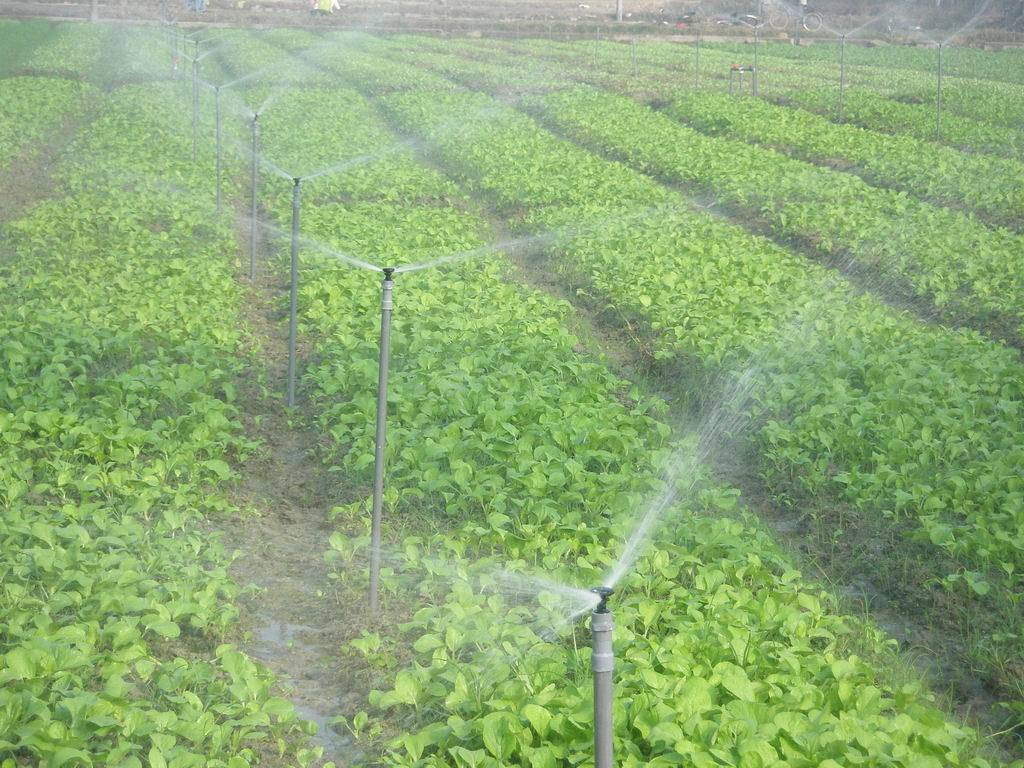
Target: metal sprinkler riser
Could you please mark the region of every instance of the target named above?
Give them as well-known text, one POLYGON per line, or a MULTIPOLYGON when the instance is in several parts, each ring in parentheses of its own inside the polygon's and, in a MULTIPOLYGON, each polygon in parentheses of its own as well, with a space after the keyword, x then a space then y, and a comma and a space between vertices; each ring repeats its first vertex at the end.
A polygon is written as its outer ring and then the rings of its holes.
POLYGON ((372 613, 376 614, 379 610, 379 576, 381 560, 382 516, 384 487, 388 381, 389 377, 390 343, 391 320, 393 308, 393 278, 396 268, 384 268, 382 286, 379 371, 375 443, 374 474, 371 526, 371 556, 369 580, 369 606, 372 613))
POLYGON ((257 209, 258 187, 258 113, 253 113, 252 122, 251 147, 251 211, 250 234, 250 265, 249 274, 250 280, 255 280, 256 266, 257 236, 257 209))
POLYGON ((288 345, 287 402, 289 407, 294 406, 295 400, 297 312, 299 225, 301 197, 301 178, 293 178, 291 246, 290 283, 289 336, 288 345))
POLYGON ((602 586, 590 590, 601 598, 591 615, 592 645, 592 662, 594 697, 594 730, 595 768, 613 768, 613 682, 614 660, 613 639, 614 621, 607 604, 613 591, 610 587, 602 586))

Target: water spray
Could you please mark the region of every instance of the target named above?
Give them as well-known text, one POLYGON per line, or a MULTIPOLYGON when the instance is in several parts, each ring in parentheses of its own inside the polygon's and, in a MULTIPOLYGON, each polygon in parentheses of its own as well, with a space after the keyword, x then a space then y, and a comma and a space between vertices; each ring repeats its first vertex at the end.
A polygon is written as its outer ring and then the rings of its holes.
POLYGON ((613 768, 613 682, 614 658, 613 639, 614 621, 607 604, 608 600, 613 593, 613 588, 606 586, 600 586, 590 590, 599 597, 599 603, 593 610, 591 615, 593 688, 594 694, 594 730, 595 768, 613 768))
POLYGON ((369 605, 372 613, 376 614, 379 609, 379 578, 381 554, 381 530, 384 483, 388 377, 389 371, 391 318, 393 307, 392 299, 394 268, 385 268, 383 271, 381 313, 380 348, 375 448, 373 497, 371 535, 371 554, 369 596, 369 605))
POLYGON ((258 170, 259 166, 258 153, 258 123, 259 113, 255 111, 252 115, 251 134, 251 212, 250 235, 250 280, 255 280, 256 268, 257 234, 257 209, 258 187, 258 170))
POLYGON ((292 206, 291 243, 290 286, 289 336, 288 343, 287 398, 287 406, 294 407, 295 399, 297 314, 298 268, 299 236, 301 193, 301 178, 296 176, 293 180, 292 206))

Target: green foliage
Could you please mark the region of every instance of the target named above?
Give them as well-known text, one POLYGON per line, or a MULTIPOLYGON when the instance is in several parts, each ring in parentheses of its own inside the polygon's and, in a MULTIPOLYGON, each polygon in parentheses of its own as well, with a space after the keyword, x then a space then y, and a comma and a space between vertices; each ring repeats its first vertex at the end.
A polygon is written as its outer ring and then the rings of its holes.
POLYGON ((0 263, 6 299, 0 314, 0 627, 0 752, 20 762, 45 765, 216 766, 239 768, 256 763, 261 751, 297 727, 292 704, 272 695, 273 675, 221 640, 237 618, 238 589, 226 572, 231 558, 219 541, 198 527, 202 518, 231 508, 217 485, 233 477, 232 462, 253 447, 241 434, 232 381, 239 365, 238 291, 224 254, 232 250, 231 232, 212 218, 206 199, 167 189, 160 172, 178 167, 178 185, 210 190, 195 167, 174 166, 182 142, 153 140, 171 135, 165 122, 174 112, 134 87, 108 98, 104 117, 77 142, 78 156, 55 171, 76 193, 43 202, 4 229, 10 252, 0 263), (121 176, 97 173, 115 160, 121 176))

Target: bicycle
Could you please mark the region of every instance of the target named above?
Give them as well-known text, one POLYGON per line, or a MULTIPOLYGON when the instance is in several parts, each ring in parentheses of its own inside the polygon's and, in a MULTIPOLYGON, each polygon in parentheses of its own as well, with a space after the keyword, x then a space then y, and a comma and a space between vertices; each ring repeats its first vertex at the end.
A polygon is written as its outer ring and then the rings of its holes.
POLYGON ((767 21, 770 27, 776 30, 785 30, 794 19, 802 30, 810 32, 815 32, 821 29, 824 23, 822 15, 816 11, 810 10, 801 5, 799 16, 788 8, 784 6, 774 6, 770 9, 767 21))

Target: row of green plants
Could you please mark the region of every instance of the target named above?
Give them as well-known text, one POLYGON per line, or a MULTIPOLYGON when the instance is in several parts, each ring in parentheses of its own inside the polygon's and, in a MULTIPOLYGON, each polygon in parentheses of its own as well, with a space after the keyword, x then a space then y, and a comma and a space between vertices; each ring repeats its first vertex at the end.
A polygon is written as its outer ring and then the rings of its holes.
POLYGON ((0 76, 7 77, 16 74, 35 48, 49 40, 57 31, 56 25, 42 20, 33 20, 17 21, 10 19, 0 19, 0 76))
POLYGON ((45 73, 75 79, 89 79, 106 64, 113 64, 113 50, 118 32, 113 26, 94 24, 87 25, 70 23, 59 25, 56 35, 34 49, 23 63, 23 68, 33 73, 45 73))
MULTIPOLYGON (((970 72, 960 71, 952 73, 946 71, 943 78, 943 104, 948 111, 992 123, 1018 128, 1024 115, 1024 84, 973 78, 970 72)), ((899 99, 934 104, 937 86, 937 71, 921 72, 887 66, 883 63, 868 65, 846 64, 847 83, 899 99)), ((784 92, 811 79, 838 84, 840 72, 838 55, 831 63, 818 62, 814 67, 802 62, 775 57, 762 50, 758 57, 769 89, 784 92)), ((663 58, 666 63, 688 65, 692 58, 689 52, 680 55, 680 47, 664 42, 652 42, 649 47, 653 61, 663 58)), ((748 64, 752 59, 752 43, 733 47, 737 53, 728 50, 708 51, 709 56, 733 57, 742 56, 748 64)))
MULTIPOLYGON (((699 91, 727 91, 730 63, 753 64, 753 49, 748 45, 739 53, 701 46, 699 76, 695 79, 696 52, 692 46, 684 46, 682 52, 660 51, 656 45, 649 49, 646 41, 638 46, 635 77, 631 47, 619 44, 571 44, 536 40, 528 41, 461 41, 454 50, 528 54, 517 58, 524 68, 536 67, 541 60, 557 60, 573 78, 612 90, 628 90, 656 100, 694 88, 699 91)), ((1011 126, 992 123, 944 109, 940 133, 937 137, 934 92, 917 83, 915 98, 898 100, 899 92, 877 78, 866 81, 851 69, 845 89, 843 120, 866 128, 944 143, 968 151, 1020 159, 1024 142, 1017 123, 1011 126)), ((781 103, 793 103, 835 120, 839 115, 839 70, 819 72, 804 65, 778 68, 771 56, 762 61, 759 93, 781 103)), ((735 82, 737 91, 751 93, 751 75, 735 82)))
MULTIPOLYGON (((1018 264, 1024 256, 1024 240, 1011 232, 991 229, 961 212, 932 206, 897 191, 872 187, 854 175, 820 167, 739 141, 709 137, 676 121, 675 102, 664 115, 620 95, 581 87, 562 97, 569 106, 560 112, 546 106, 561 97, 543 97, 535 104, 551 119, 580 138, 637 165, 644 171, 697 188, 769 228, 780 239, 798 242, 820 255, 841 262, 854 258, 864 269, 880 271, 883 284, 895 279, 953 318, 966 318, 997 333, 1019 339, 1022 289, 1018 264)), ((410 54, 419 63, 436 68, 473 86, 499 90, 507 86, 504 62, 490 64, 476 60, 460 67, 463 58, 440 53, 410 54)), ((693 99, 679 99, 681 119, 696 113, 703 121, 711 120, 701 109, 686 110, 693 99)))
MULTIPOLYGON (((516 85, 519 89, 563 86, 571 79, 606 89, 625 92, 639 99, 657 103, 694 93, 727 93, 729 61, 716 60, 716 55, 703 50, 699 78, 693 77, 695 50, 691 47, 678 55, 687 66, 675 73, 648 59, 644 42, 638 49, 635 72, 630 47, 618 44, 552 44, 548 41, 488 41, 466 40, 441 44, 433 39, 409 38, 408 44, 490 62, 504 60, 506 86, 516 85)), ((944 110, 941 133, 937 138, 935 102, 909 103, 885 97, 870 87, 848 82, 844 97, 843 121, 883 133, 902 134, 929 142, 939 142, 965 151, 1021 160, 1024 135, 1016 128, 985 122, 944 110)), ((806 74, 786 76, 787 88, 774 88, 775 71, 762 70, 760 94, 776 102, 816 112, 836 121, 838 117, 839 94, 838 77, 806 74)), ((751 90, 749 74, 735 84, 738 93, 749 94, 751 90)), ((733 57, 732 62, 751 63, 750 59, 733 57)))
MULTIPOLYGON (((931 141, 936 139, 936 112, 934 104, 900 102, 863 90, 848 90, 844 95, 843 121, 875 131, 908 136, 931 141)), ((941 143, 969 152, 974 152, 1014 158, 1018 160, 1024 159, 1024 134, 1019 128, 1002 126, 975 120, 946 112, 941 117, 941 143)), ((834 118, 838 117, 838 92, 836 88, 828 89, 817 88, 789 92, 781 101, 834 118)))
MULTIPOLYGON (((279 751, 287 761, 308 764, 316 755, 288 746, 300 726, 290 702, 275 695, 272 675, 227 642, 237 621, 239 589, 226 572, 232 556, 203 524, 203 518, 231 511, 222 485, 234 476, 231 463, 255 448, 241 433, 234 383, 240 370, 239 290, 233 279, 233 232, 213 216, 209 151, 203 151, 203 167, 191 165, 186 114, 172 85, 127 86, 101 98, 96 119, 81 129, 54 172, 65 196, 44 200, 2 230, 8 256, 0 264, 8 299, 0 315, 0 435, 0 493, 5 511, 0 523, 0 753, 14 764, 245 767, 279 751)), ((95 34, 83 32, 80 49, 65 35, 60 49, 71 63, 91 58, 95 34)))
POLYGON ((899 189, 914 197, 976 212, 987 220, 1011 227, 1020 227, 1024 221, 1024 164, 1012 160, 970 155, 908 137, 890 136, 847 125, 837 125, 820 116, 803 110, 780 106, 749 97, 733 98, 717 92, 681 96, 673 100, 668 113, 704 132, 758 144, 799 159, 856 173, 872 184, 899 189))
MULTIPOLYGON (((731 64, 753 64, 753 45, 745 45, 734 51, 718 49, 702 43, 698 60, 695 46, 645 41, 637 47, 637 78, 632 78, 632 54, 630 46, 612 42, 560 43, 538 40, 502 42, 500 47, 522 53, 529 59, 543 58, 577 65, 577 77, 597 85, 644 90, 653 86, 656 94, 664 94, 665 88, 727 90, 731 64)), ((975 141, 987 135, 989 151, 1007 155, 1020 141, 1003 148, 994 142, 1000 134, 1015 135, 1024 117, 1020 105, 1024 97, 1017 85, 951 77, 943 81, 943 131, 951 131, 943 140, 957 142, 961 134, 975 141)), ((847 66, 845 95, 870 94, 904 113, 906 107, 921 118, 920 137, 934 139, 936 80, 923 73, 903 72, 877 67, 847 66)), ((781 100, 800 97, 807 91, 818 93, 826 106, 836 109, 840 76, 838 60, 829 65, 815 67, 759 52, 759 95, 781 100)), ((737 89, 751 91, 750 74, 737 81, 737 89)))
MULTIPOLYGON (((1011 615, 1021 547, 1012 540, 1018 525, 1015 430, 1019 417, 1019 364, 1012 353, 968 333, 955 334, 922 326, 869 301, 867 318, 847 287, 838 293, 823 288, 837 284, 835 278, 763 241, 703 215, 690 213, 678 198, 622 167, 608 164, 547 134, 521 115, 478 94, 429 92, 389 96, 384 103, 402 128, 425 137, 460 177, 498 204, 505 214, 535 232, 552 227, 594 229, 593 238, 577 233, 556 249, 572 271, 583 274, 619 307, 646 317, 664 338, 663 355, 693 355, 713 370, 763 352, 774 337, 781 337, 793 369, 783 366, 764 383, 763 409, 776 415, 761 434, 766 470, 780 485, 845 497, 874 513, 890 516, 961 562, 942 574, 949 589, 963 588, 972 596, 992 591, 1001 616, 1011 615), (849 380, 847 408, 832 406, 831 378, 804 368, 786 329, 818 304, 815 297, 833 297, 840 319, 811 338, 824 366, 849 380), (737 281, 731 274, 730 252, 743 264, 754 253, 763 253, 761 274, 737 281), (805 282, 776 295, 776 261, 789 261, 805 282), (670 266, 688 248, 698 252, 700 281, 690 265, 670 266), (871 319, 868 329, 887 341, 867 344, 855 339, 860 322, 871 319), (913 351, 924 369, 902 367, 895 350, 913 351), (930 447, 918 456, 904 448, 921 440, 930 447), (639 270, 627 278, 612 267, 615 262, 639 270), (681 314, 679 302, 693 291, 692 304, 681 314), (604 242, 603 258, 586 256, 604 242), (461 118, 457 129, 449 124, 456 113, 461 118), (668 242, 651 240, 657 230, 668 242), (651 206, 670 205, 649 215, 651 206), (662 256, 666 262, 633 254, 662 256), (895 412, 911 414, 894 422, 895 412), (702 249, 713 248, 711 262, 702 249), (891 456, 877 450, 887 444, 891 456)), ((983 641, 999 646, 1002 660, 1012 656, 1020 638, 1014 631, 983 641)))
POLYGON ((1005 322, 1012 337, 1020 338, 1022 313, 1019 263, 1024 255, 1024 240, 1014 233, 991 229, 961 212, 935 207, 896 191, 874 188, 853 175, 816 167, 743 142, 708 137, 674 120, 674 106, 663 115, 621 96, 583 89, 554 96, 544 104, 545 114, 564 129, 656 175, 709 193, 744 214, 761 220, 780 239, 797 241, 815 253, 840 261, 851 257, 866 269, 875 270, 881 292, 885 292, 894 279, 910 284, 915 292, 954 317, 961 316, 999 332, 1005 322))
POLYGON ((81 109, 92 92, 90 88, 79 83, 51 78, 13 77, 0 80, 0 171, 17 158, 29 161, 45 140, 62 122, 81 109))
MULTIPOLYGON (((943 68, 949 75, 972 79, 986 79, 1024 84, 1024 57, 1018 49, 1012 47, 995 51, 966 46, 954 45, 943 48, 943 68)), ((934 75, 937 67, 937 52, 935 47, 915 45, 898 45, 882 46, 851 43, 846 44, 846 63, 891 69, 910 69, 934 75)), ((796 46, 786 43, 764 42, 764 50, 767 55, 811 63, 831 63, 840 60, 839 40, 831 41, 816 41, 812 44, 796 46)), ((729 47, 715 42, 708 45, 713 49, 729 47)), ((868 28, 869 32, 878 30, 877 26, 868 28)))
MULTIPOLYGON (((503 260, 483 257, 461 266, 396 276, 389 431, 385 605, 415 599, 420 606, 397 634, 380 629, 353 643, 350 650, 391 671, 393 686, 370 694, 371 712, 354 716, 351 728, 364 737, 379 732, 372 715, 387 710, 411 726, 391 741, 383 762, 397 766, 582 765, 592 760, 588 652, 565 622, 570 605, 553 590, 533 587, 526 573, 583 587, 602 580, 651 496, 667 489, 659 474, 674 449, 687 453, 693 444, 672 445, 657 415, 664 409, 577 352, 580 342, 567 329, 570 305, 518 286, 503 260), (402 538, 399 533, 418 518, 440 532, 402 538), (394 669, 396 650, 411 644, 413 661, 394 669)), ((885 641, 854 620, 837 616, 833 600, 803 579, 747 517, 735 514, 736 491, 701 480, 671 511, 671 520, 627 580, 616 602, 617 646, 625 650, 617 674, 617 748, 623 765, 734 764, 750 765, 893 764, 984 764, 969 756, 969 735, 934 711, 915 684, 892 685, 851 649, 880 653, 885 641)), ((329 461, 364 481, 372 460, 380 278, 304 251, 300 301, 302 328, 315 345, 304 381, 324 430, 332 436, 329 461)), ((419 189, 435 183, 436 191, 416 201, 392 201, 355 181, 303 209, 303 231, 344 252, 381 265, 419 262, 478 247, 495 236, 439 174, 422 166, 419 189)), ((325 108, 306 122, 306 94, 288 94, 280 106, 294 121, 266 135, 270 157, 287 157, 311 128, 338 156, 371 154, 397 141, 356 93, 341 91, 330 95, 314 92, 325 108)), ((331 537, 340 577, 364 587, 367 505, 361 501, 337 511, 363 535, 331 537)), ((534 165, 513 180, 544 173, 534 165)), ((688 491, 695 481, 689 476, 678 479, 688 491)))

